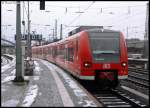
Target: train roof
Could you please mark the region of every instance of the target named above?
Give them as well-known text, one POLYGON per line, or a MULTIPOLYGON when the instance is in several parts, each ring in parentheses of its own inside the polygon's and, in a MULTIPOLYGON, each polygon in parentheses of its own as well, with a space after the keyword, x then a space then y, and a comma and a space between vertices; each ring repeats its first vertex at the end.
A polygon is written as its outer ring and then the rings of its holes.
POLYGON ((102 26, 81 26, 73 30, 68 33, 68 36, 72 36, 72 35, 80 32, 86 30, 84 31, 91 32, 120 32, 118 31, 108 29, 104 29, 104 27, 102 26))
POLYGON ((73 38, 75 34, 82 32, 80 31, 85 31, 90 33, 95 32, 101 33, 102 32, 106 32, 104 33, 109 32, 107 33, 111 32, 115 33, 113 32, 119 32, 121 31, 117 31, 108 29, 104 29, 103 26, 81 26, 69 32, 68 35, 69 37, 66 38, 62 40, 60 40, 56 42, 51 43, 46 45, 38 46, 39 47, 49 46, 50 44, 53 45, 58 44, 62 42, 64 42, 71 38, 73 38))
POLYGON ((107 33, 105 32, 110 33, 115 32, 119 32, 121 31, 107 29, 99 28, 95 28, 93 29, 86 30, 84 31, 91 32, 98 32, 99 33, 104 32, 107 33))

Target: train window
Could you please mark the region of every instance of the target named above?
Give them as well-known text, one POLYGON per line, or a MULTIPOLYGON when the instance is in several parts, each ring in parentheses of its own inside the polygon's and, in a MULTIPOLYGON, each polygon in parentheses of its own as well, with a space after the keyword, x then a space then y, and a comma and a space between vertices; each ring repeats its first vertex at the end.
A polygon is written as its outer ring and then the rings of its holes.
POLYGON ((63 47, 62 51, 63 59, 65 59, 65 49, 63 47))
POLYGON ((48 55, 48 47, 46 47, 46 55, 48 55))
POLYGON ((46 55, 46 48, 43 48, 43 54, 46 55))
POLYGON ((58 47, 58 48, 57 52, 59 56, 63 54, 61 54, 62 50, 61 52, 61 47, 58 47))
POLYGON ((53 48, 52 52, 52 56, 55 57, 57 56, 57 48, 53 48))
POLYGON ((90 40, 91 47, 93 56, 95 62, 111 62, 118 63, 119 61, 120 51, 119 53, 120 48, 119 41, 119 34, 117 33, 109 34, 111 33, 91 33, 90 40))
POLYGON ((58 54, 61 59, 65 59, 64 49, 59 49, 58 52, 58 54))
POLYGON ((68 48, 68 61, 69 61, 73 62, 74 60, 74 49, 72 48, 68 48))
POLYGON ((42 56, 42 48, 40 48, 40 53, 42 56))
POLYGON ((52 54, 53 58, 56 56, 55 53, 55 48, 53 46, 52 50, 52 54))
POLYGON ((57 46, 54 51, 55 52, 55 56, 57 56, 58 55, 58 51, 57 46))
POLYGON ((67 59, 68 53, 67 52, 67 48, 65 48, 64 51, 64 59, 67 60, 69 59, 67 59))
POLYGON ((51 47, 49 47, 48 50, 48 54, 51 55, 51 47))
POLYGON ((42 48, 42 56, 44 53, 44 48, 42 48))
POLYGON ((34 54, 37 54, 37 49, 35 47, 34 54))
POLYGON ((78 53, 78 40, 76 40, 76 50, 78 53))

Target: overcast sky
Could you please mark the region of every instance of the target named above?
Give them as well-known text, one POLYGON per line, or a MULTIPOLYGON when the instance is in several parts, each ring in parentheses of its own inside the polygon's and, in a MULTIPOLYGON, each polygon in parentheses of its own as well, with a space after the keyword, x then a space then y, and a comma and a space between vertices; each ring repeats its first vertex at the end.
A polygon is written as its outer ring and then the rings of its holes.
MULTIPOLYGON (((76 27, 67 27, 70 26, 86 25, 101 26, 112 26, 111 29, 118 30, 122 31, 124 34, 126 39, 127 38, 135 38, 144 39, 145 26, 146 12, 146 5, 149 1, 136 1, 138 2, 132 1, 133 2, 127 1, 105 2, 95 1, 97 2, 89 1, 72 1, 68 2, 64 1, 55 1, 51 2, 47 1, 46 2, 45 10, 40 10, 40 8, 39 1, 35 2, 30 2, 30 10, 31 28, 31 32, 36 30, 36 33, 41 34, 47 39, 49 39, 49 33, 51 37, 52 35, 52 29, 55 28, 55 19, 57 19, 58 28, 58 32, 57 33, 59 39, 60 31, 60 24, 63 24, 63 38, 67 37, 67 33, 71 30, 75 28, 76 27), (128 37, 127 36, 127 26, 128 28, 128 37), (77 12, 85 12, 83 13, 75 13, 77 12), (44 26, 46 25, 51 25, 49 26, 44 26), (45 11, 49 11, 50 12, 45 12, 45 11)), ((1 25, 2 33, 2 37, 4 37, 7 39, 14 41, 14 35, 16 32, 16 2, 12 1, 8 2, 1 2, 1 17, 2 27, 1 25), (5 26, 7 25, 13 25, 11 26, 5 26), (8 11, 8 10, 12 10, 13 11, 8 11)), ((25 4, 25 9, 24 18, 26 22, 26 26, 27 24, 27 12, 28 6, 26 1, 25 4)), ((23 21, 23 2, 21 2, 21 17, 23 21)), ((21 29, 22 31, 23 34, 23 25, 21 29)), ((27 25, 26 28, 27 30, 27 25)))

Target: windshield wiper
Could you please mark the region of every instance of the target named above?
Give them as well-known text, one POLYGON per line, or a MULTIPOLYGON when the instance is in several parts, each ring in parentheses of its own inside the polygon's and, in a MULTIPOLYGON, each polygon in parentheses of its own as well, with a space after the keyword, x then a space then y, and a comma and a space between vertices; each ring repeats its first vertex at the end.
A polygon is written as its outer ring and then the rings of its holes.
POLYGON ((96 51, 92 53, 97 54, 116 54, 120 52, 116 51, 97 51, 96 53, 96 51))

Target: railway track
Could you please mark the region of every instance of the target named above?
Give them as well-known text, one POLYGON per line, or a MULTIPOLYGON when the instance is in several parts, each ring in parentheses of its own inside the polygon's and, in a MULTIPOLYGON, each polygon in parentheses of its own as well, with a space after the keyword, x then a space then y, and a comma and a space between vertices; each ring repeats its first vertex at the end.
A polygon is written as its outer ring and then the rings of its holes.
POLYGON ((126 80, 131 82, 137 85, 145 88, 149 88, 149 84, 148 80, 139 78, 139 79, 135 76, 131 76, 130 74, 127 80, 126 78, 126 80))
POLYGON ((110 90, 108 91, 104 91, 96 93, 94 95, 103 105, 105 107, 144 107, 147 106, 134 99, 130 97, 124 93, 117 90, 110 90))
POLYGON ((96 84, 92 84, 88 83, 88 85, 85 81, 84 83, 82 82, 81 82, 83 86, 84 86, 86 90, 92 94, 104 107, 146 107, 147 105, 140 101, 131 97, 130 95, 125 93, 118 89, 102 89, 98 87, 94 86, 96 84))
POLYGON ((135 85, 140 87, 138 88, 142 88, 149 91, 149 75, 148 70, 137 69, 133 68, 129 68, 129 72, 128 79, 125 79, 124 82, 128 83, 129 82, 133 84, 133 87, 135 85))
POLYGON ((138 91, 147 95, 149 94, 149 74, 148 70, 142 69, 137 68, 129 67, 129 74, 127 79, 121 81, 121 84, 134 89, 138 91))
MULTIPOLYGON (((134 94, 132 94, 124 90, 123 90, 120 86, 118 90, 118 86, 116 89, 101 89, 101 88, 97 86, 98 85, 92 82, 80 81, 79 82, 93 97, 95 97, 96 100, 101 104, 102 104, 103 107, 145 107, 149 106, 149 103, 146 101, 142 99, 134 94)), ((141 85, 145 85, 143 83, 139 85, 138 84, 140 83, 137 82, 136 86, 138 85, 138 86, 139 88, 139 86, 143 88, 141 85)), ((134 81, 134 84, 136 83, 135 78, 133 81, 132 77, 130 81, 131 82, 132 80, 132 85, 134 81)), ((130 77, 128 80, 129 81, 130 77)), ((147 84, 146 86, 148 86, 147 84)), ((145 90, 145 87, 144 88, 145 90)))
POLYGON ((149 75, 149 70, 141 68, 130 67, 128 68, 129 70, 130 71, 142 74, 149 75))
POLYGON ((70 74, 74 80, 75 79, 84 89, 86 89, 87 92, 95 98, 93 99, 97 101, 104 107, 145 107, 149 106, 149 103, 146 102, 141 100, 136 100, 140 98, 136 96, 128 93, 123 90, 120 90, 121 87, 114 89, 103 89, 98 86, 98 84, 94 83, 95 82, 77 80, 74 76, 70 74))

